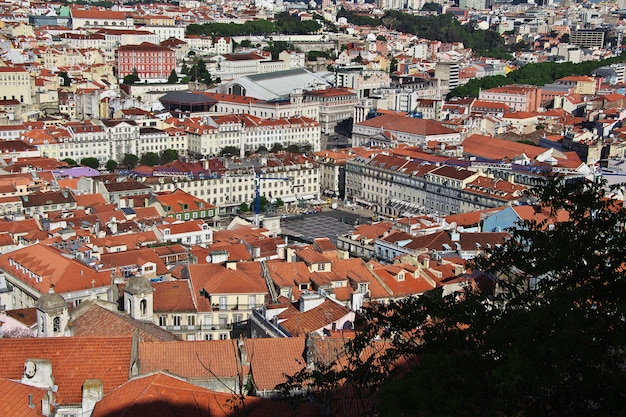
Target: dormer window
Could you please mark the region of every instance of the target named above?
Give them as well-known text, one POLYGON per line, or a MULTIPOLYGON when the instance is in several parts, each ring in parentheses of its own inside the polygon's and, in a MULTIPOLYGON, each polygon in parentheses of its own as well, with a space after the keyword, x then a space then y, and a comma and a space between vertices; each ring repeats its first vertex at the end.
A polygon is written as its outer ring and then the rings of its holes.
POLYGON ((165 236, 169 236, 170 234, 170 229, 168 228, 169 229, 164 229, 164 234, 165 236))
POLYGON ((398 281, 404 281, 405 277, 405 273, 404 272, 400 272, 397 277, 398 277, 398 281))
POLYGON ((325 269, 325 265, 324 263, 320 263, 318 264, 317 265, 317 271, 324 271, 325 269))

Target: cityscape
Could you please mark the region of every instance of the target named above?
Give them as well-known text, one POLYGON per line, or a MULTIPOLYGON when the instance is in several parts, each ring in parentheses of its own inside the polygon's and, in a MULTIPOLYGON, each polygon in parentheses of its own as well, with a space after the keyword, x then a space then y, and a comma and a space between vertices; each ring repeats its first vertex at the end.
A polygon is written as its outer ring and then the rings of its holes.
POLYGON ((0 3, 0 353, 0 416, 49 417, 200 416, 626 416, 626 227, 626 126, 626 1, 410 0, 285 0, 140 2, 11 0, 0 3))

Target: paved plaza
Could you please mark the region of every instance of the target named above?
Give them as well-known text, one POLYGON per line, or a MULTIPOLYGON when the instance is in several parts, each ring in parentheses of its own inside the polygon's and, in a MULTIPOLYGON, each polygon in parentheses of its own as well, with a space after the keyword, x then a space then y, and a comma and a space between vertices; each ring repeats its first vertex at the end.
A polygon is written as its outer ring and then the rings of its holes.
POLYGON ((290 240, 312 243, 315 238, 327 237, 336 245, 338 236, 352 231, 359 224, 371 224, 371 214, 366 210, 361 209, 355 210, 335 210, 329 209, 318 213, 298 215, 282 219, 281 224, 282 233, 290 240))

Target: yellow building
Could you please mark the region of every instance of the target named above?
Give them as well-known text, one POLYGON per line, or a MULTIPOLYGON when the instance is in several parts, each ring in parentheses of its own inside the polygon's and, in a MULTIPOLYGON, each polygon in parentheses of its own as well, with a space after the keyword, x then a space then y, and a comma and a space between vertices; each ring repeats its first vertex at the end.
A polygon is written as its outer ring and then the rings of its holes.
POLYGON ((0 100, 19 100, 21 104, 32 105, 32 89, 31 78, 26 70, 18 67, 7 66, 5 67, 0 67, 0 100))

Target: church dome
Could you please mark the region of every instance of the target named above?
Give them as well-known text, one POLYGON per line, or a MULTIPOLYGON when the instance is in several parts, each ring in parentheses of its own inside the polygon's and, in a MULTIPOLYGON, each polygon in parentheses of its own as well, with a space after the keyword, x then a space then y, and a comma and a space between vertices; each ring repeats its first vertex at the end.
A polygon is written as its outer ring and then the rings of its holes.
POLYGON ((143 277, 132 277, 129 278, 124 291, 133 294, 148 293, 154 291, 148 279, 143 277))
POLYGON ((36 304, 36 308, 40 310, 45 312, 49 311, 53 311, 65 308, 68 308, 68 304, 61 295, 54 292, 52 288, 50 288, 49 292, 42 295, 39 299, 36 304))

